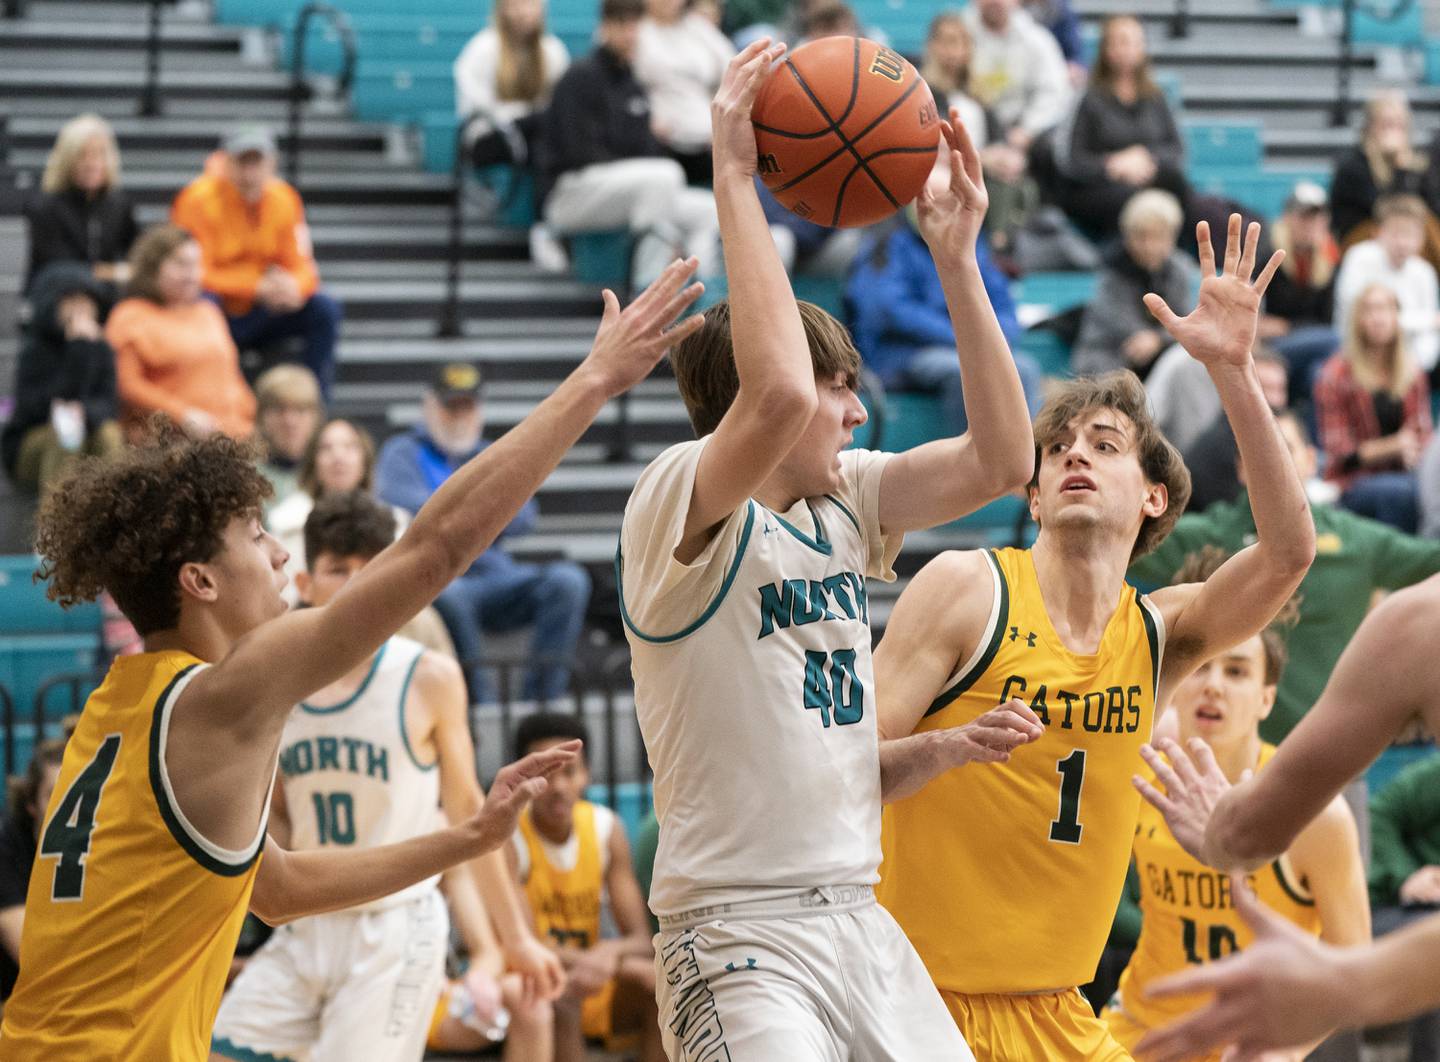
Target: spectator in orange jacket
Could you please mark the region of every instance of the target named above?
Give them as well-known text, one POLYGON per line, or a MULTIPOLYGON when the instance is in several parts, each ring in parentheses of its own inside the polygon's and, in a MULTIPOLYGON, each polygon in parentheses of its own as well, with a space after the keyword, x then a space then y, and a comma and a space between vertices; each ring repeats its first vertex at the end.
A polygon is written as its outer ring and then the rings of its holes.
POLYGON ((327 399, 334 374, 334 355, 342 311, 338 301, 321 291, 302 203, 295 189, 276 176, 276 146, 272 135, 262 127, 248 127, 231 134, 205 164, 205 172, 179 193, 172 207, 172 221, 194 235, 204 255, 204 287, 223 307, 233 338, 241 349, 263 347, 298 336, 303 342, 302 360, 315 374, 327 399))
POLYGON ((112 310, 104 333, 115 352, 118 389, 132 429, 152 413, 161 412, 197 439, 219 431, 237 438, 248 438, 253 432, 257 401, 240 373, 238 352, 219 308, 202 294, 201 250, 189 233, 173 225, 159 225, 145 232, 136 243, 130 255, 129 296, 112 310))

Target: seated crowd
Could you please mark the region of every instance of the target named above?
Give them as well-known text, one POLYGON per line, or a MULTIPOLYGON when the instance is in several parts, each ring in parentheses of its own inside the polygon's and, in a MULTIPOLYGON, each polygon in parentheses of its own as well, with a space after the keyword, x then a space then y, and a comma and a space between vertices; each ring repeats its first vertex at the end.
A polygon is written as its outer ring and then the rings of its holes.
MULTIPOLYGON (((103 118, 83 114, 62 128, 27 213, 26 322, 12 410, 0 433, 0 463, 18 489, 43 496, 74 461, 103 458, 160 430, 248 439, 273 490, 263 520, 290 553, 289 604, 304 608, 314 574, 307 527, 347 507, 368 512, 391 542, 454 470, 488 446, 483 369, 466 361, 444 364, 427 383, 417 424, 378 442, 359 421, 331 415, 344 308, 322 285, 299 192, 276 174, 277 141, 258 125, 232 130, 172 203, 169 221, 141 232, 122 184, 117 139, 103 118)), ((1106 19, 1089 69, 1070 0, 977 0, 932 20, 918 64, 941 106, 958 109, 980 153, 991 204, 976 256, 1034 413, 1044 399, 1046 375, 1029 349, 1010 281, 1059 266, 1095 266, 1098 288, 1082 309, 1040 323, 1067 336, 1072 373, 1134 372, 1193 475, 1193 496, 1170 538, 1129 572, 1139 586, 1162 586, 1202 547, 1239 551, 1256 533, 1235 440, 1207 374, 1172 341, 1143 303, 1155 291, 1179 314, 1193 307, 1200 279, 1193 228, 1238 206, 1190 187, 1180 125, 1151 68, 1143 23, 1126 15, 1106 19)), ((1404 94, 1378 91, 1368 102, 1358 144, 1338 158, 1330 189, 1300 181, 1265 238, 1287 256, 1266 296, 1255 360, 1262 387, 1309 490, 1319 543, 1288 637, 1288 661, 1259 734, 1278 744, 1310 707, 1375 596, 1440 573, 1440 443, 1433 434, 1432 397, 1440 372, 1440 141, 1417 148, 1404 94)), ((710 184, 710 99, 737 47, 763 33, 797 43, 834 33, 867 32, 839 1, 600 0, 595 49, 574 58, 546 26, 543 0, 496 0, 490 20, 453 63, 457 110, 474 121, 467 146, 473 167, 515 166, 534 175, 537 197, 530 256, 542 269, 564 271, 577 234, 627 228, 636 242, 633 279, 644 284, 677 252, 698 256, 702 274, 719 270, 718 221, 710 184)), ((654 851, 653 815, 634 853, 621 818, 585 798, 590 768, 582 761, 526 813, 507 856, 540 939, 559 957, 568 988, 553 1002, 522 991, 471 877, 451 873, 442 885, 463 945, 434 1004, 430 1049, 468 1053, 503 1040, 506 1059, 583 1059, 587 1040, 661 1060, 645 885, 654 851)), ((404 629, 406 637, 458 664, 469 703, 537 701, 510 739, 514 758, 587 733, 583 719, 544 710, 568 692, 592 594, 591 573, 567 558, 535 564, 514 548, 540 518, 532 498, 491 548, 404 629), (517 661, 493 649, 498 637, 526 630, 529 642, 517 661)), ((786 268, 835 280, 868 375, 880 388, 934 393, 948 431, 965 430, 963 393, 941 281, 910 207, 864 233, 834 232, 791 215, 761 192, 786 268)), ((1378 933, 1440 904, 1440 757, 1427 758, 1376 794, 1352 788, 1378 933)), ((0 1000, 14 983, 26 879, 63 743, 43 742, 11 789, 0 834, 0 1000)), ((1410 1029, 1417 1059, 1440 1053, 1440 1016, 1410 1029)), ((1119 918, 1114 943, 1122 954, 1134 942, 1119 918)), ((944 145, 932 180, 948 179, 944 145)))

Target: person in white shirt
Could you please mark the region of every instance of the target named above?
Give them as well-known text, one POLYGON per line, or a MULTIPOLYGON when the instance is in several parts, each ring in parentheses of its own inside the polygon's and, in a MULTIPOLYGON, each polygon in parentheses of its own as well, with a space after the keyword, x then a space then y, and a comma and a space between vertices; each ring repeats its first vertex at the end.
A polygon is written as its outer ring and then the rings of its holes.
POLYGON ((712 22, 687 8, 686 0, 647 0, 645 18, 641 20, 633 72, 649 94, 653 126, 659 139, 685 169, 689 184, 709 184, 712 174, 710 151, 711 136, 710 101, 736 49, 712 22))
POLYGON ((1361 293, 1372 284, 1381 283, 1395 293, 1400 303, 1401 324, 1411 356, 1425 373, 1431 373, 1440 359, 1440 282, 1435 269, 1420 254, 1424 245, 1427 210, 1422 200, 1412 195, 1396 195, 1383 198, 1376 204, 1377 235, 1372 239, 1359 242, 1345 252, 1336 281, 1335 309, 1337 333, 1348 335, 1348 320, 1361 293))
POLYGON ((1065 60, 1053 36, 1020 7, 1019 0, 978 0, 961 14, 974 42, 969 90, 990 110, 1004 129, 1006 141, 1017 150, 1026 151, 1034 139, 1060 123, 1073 99, 1065 60))

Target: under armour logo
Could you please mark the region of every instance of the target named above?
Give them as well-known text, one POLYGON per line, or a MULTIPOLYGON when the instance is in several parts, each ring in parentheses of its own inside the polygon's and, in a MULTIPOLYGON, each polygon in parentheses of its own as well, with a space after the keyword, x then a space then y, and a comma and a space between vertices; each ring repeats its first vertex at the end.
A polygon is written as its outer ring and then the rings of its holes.
POLYGON ((766 536, 777 533, 779 529, 774 525, 767 523, 762 526, 762 533, 766 536))
MULTIPOLYGON (((1028 647, 1033 648, 1036 644, 1036 635, 1033 631, 1028 633, 1024 636, 1028 647)), ((1010 626, 1009 641, 1014 642, 1021 637, 1017 626, 1010 626)))
MULTIPOLYGON (((757 969, 757 959, 747 957, 745 969, 752 970, 757 969)), ((725 969, 729 972, 737 972, 737 966, 733 963, 727 963, 725 969)))

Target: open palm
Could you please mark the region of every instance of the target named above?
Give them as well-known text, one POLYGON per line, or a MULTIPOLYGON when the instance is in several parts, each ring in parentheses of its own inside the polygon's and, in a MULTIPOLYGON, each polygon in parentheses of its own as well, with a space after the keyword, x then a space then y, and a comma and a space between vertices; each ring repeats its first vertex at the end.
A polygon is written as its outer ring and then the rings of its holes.
POLYGON ((1260 232, 1260 224, 1251 222, 1241 248, 1241 215, 1230 214, 1224 268, 1217 276, 1208 222, 1197 224, 1197 239, 1202 278, 1196 309, 1184 317, 1177 316, 1161 296, 1150 292, 1143 299, 1152 314, 1190 355, 1208 366, 1221 365, 1243 366, 1249 363, 1256 334, 1262 296, 1284 258, 1284 251, 1276 251, 1257 278, 1252 281, 1260 232))

